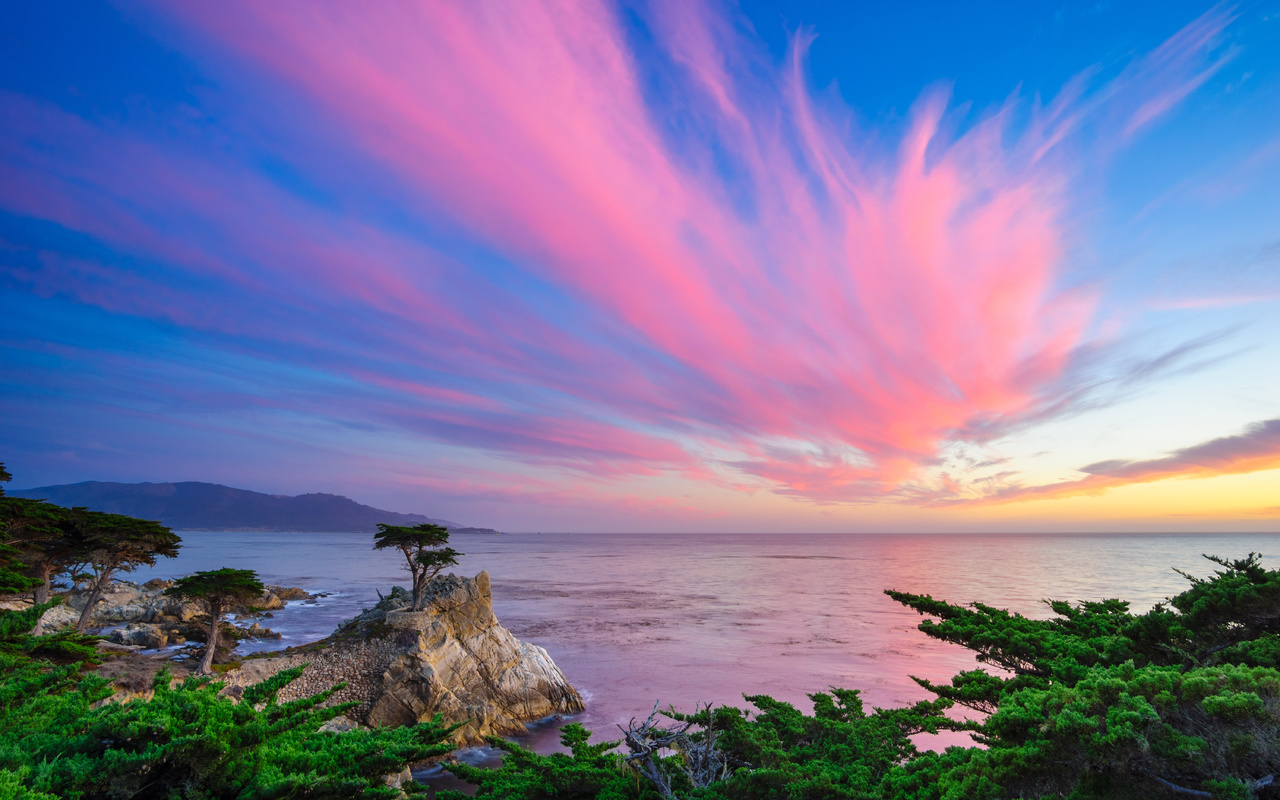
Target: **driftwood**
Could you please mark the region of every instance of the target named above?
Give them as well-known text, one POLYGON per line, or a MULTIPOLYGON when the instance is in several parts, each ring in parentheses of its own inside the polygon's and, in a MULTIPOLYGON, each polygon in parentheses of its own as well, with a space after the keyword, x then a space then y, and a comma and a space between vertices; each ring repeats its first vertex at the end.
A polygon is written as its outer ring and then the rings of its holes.
MULTIPOLYGON (((1147 775, 1161 785, 1173 792, 1191 796, 1209 798, 1213 797, 1211 792, 1188 788, 1173 783, 1157 775, 1149 770, 1143 770, 1147 775)), ((1258 789, 1272 785, 1274 781, 1274 775, 1267 775, 1260 779, 1250 782, 1247 787, 1251 793, 1255 793, 1258 789)))
POLYGON ((708 721, 703 732, 690 732, 697 723, 688 719, 669 728, 658 727, 658 702, 646 721, 638 724, 633 717, 626 729, 619 726, 624 735, 624 741, 631 753, 625 761, 651 782, 661 795, 668 800, 677 800, 671 785, 672 777, 663 766, 674 763, 693 787, 704 788, 727 777, 733 765, 725 754, 715 746, 719 733, 715 728, 710 704, 703 706, 708 721), (658 759, 661 750, 671 750, 678 758, 663 762, 658 759))

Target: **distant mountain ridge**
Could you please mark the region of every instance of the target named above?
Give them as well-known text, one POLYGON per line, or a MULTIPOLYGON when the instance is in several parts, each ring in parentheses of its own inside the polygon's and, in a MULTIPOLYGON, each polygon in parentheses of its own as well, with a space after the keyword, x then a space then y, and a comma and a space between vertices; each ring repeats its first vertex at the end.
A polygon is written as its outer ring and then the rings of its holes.
POLYGON ((151 483, 130 484, 91 481, 74 484, 7 491, 10 496, 45 500, 64 507, 86 507, 92 510, 121 514, 158 521, 176 530, 247 531, 373 532, 377 523, 404 525, 431 523, 447 526, 456 532, 482 532, 487 529, 467 528, 452 522, 420 515, 386 511, 358 503, 344 496, 316 493, 294 496, 272 495, 205 482, 151 483))

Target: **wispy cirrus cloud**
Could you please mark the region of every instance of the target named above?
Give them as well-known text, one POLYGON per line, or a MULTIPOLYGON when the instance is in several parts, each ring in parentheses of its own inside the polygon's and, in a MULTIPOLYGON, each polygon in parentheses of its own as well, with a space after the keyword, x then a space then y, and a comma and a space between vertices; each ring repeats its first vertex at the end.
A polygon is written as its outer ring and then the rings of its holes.
MULTIPOLYGON (((176 6, 163 10, 230 87, 252 72, 255 96, 280 97, 279 130, 319 129, 372 167, 357 189, 395 207, 394 215, 319 200, 259 169, 247 154, 199 146, 199 132, 140 132, 120 123, 87 120, 20 97, 7 98, 0 152, 0 205, 10 213, 51 222, 109 248, 103 259, 41 249, 33 267, 8 269, 13 284, 127 314, 158 317, 239 348, 343 378, 348 389, 312 396, 310 413, 367 421, 416 436, 600 477, 672 474, 824 502, 894 498, 955 441, 984 441, 1068 407, 1081 389, 1072 373, 1089 347, 1097 300, 1089 288, 1073 288, 1066 267, 1074 151, 1081 136, 1132 135, 1201 84, 1221 64, 1206 55, 1230 13, 1213 10, 1112 83, 1089 91, 1083 80, 1046 108, 1014 100, 955 133, 944 92, 923 95, 900 138, 849 126, 840 108, 810 92, 802 66, 808 37, 797 35, 787 64, 770 65, 726 18, 707 7, 657 3, 645 21, 657 51, 642 59, 619 9, 608 3, 318 5, 282 2, 176 6), (661 99, 650 88, 655 79, 673 88, 661 99), (439 242, 441 226, 461 242, 439 242)), ((321 184, 332 173, 300 147, 285 156, 321 184)))

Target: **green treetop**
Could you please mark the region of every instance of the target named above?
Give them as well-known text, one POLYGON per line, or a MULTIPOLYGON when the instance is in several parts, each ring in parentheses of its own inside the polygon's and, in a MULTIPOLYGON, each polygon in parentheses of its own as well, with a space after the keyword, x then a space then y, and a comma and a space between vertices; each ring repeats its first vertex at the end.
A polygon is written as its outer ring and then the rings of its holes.
POLYGON ((254 571, 240 569, 223 568, 213 571, 202 571, 177 580, 174 586, 165 591, 166 595, 201 602, 210 618, 208 639, 203 659, 196 673, 205 674, 212 672, 212 662, 218 642, 218 635, 223 615, 232 607, 248 604, 262 596, 265 588, 254 571))
POLYGON ((412 577, 413 611, 421 610, 423 592, 427 584, 446 567, 456 565, 460 553, 447 546, 449 531, 443 526, 431 524, 422 524, 415 526, 395 526, 380 523, 374 537, 375 541, 374 548, 378 550, 392 548, 400 550, 405 558, 406 566, 412 577))
MULTIPOLYGON (((56 526, 66 510, 40 501, 6 496, 0 485, 0 575, 0 593, 13 594, 35 589, 34 601, 38 605, 48 602, 50 560, 33 556, 31 542, 60 539, 62 534, 56 526), (21 574, 13 570, 25 567, 21 574)), ((0 462, 0 484, 11 480, 11 476, 0 462)))
POLYGON ((91 572, 87 602, 76 627, 80 632, 85 630, 92 615, 94 607, 116 573, 132 571, 142 565, 153 566, 159 557, 175 557, 181 545, 180 537, 158 522, 139 519, 122 515, 91 511, 77 507, 71 511, 66 539, 74 545, 74 560, 91 572))
POLYGON ((7 537, 7 542, 21 552, 21 560, 27 567, 34 582, 34 600, 38 605, 49 601, 51 594, 53 577, 67 569, 73 563, 82 559, 77 538, 72 535, 76 517, 71 510, 44 501, 11 497, 0 497, 0 533, 7 537))
MULTIPOLYGON (((15 594, 33 588, 36 582, 20 572, 15 571, 15 563, 20 551, 6 544, 8 540, 8 527, 5 523, 3 517, 0 517, 0 561, 0 594, 15 594)), ((0 484, 12 480, 11 476, 0 462, 0 484)), ((0 498, 4 496, 4 488, 0 485, 0 498)))

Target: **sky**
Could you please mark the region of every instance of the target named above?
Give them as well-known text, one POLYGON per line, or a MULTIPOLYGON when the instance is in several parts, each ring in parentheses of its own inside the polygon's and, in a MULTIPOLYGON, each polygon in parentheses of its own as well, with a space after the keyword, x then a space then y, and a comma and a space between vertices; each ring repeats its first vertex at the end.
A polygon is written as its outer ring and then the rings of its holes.
POLYGON ((383 508, 519 531, 1275 531, 1280 529, 1280 2, 847 3, 686 0, 365 3, 208 3, 0 4, 0 456, 20 488, 84 481, 208 481, 273 493, 335 492, 383 508))

